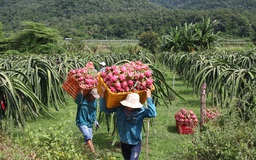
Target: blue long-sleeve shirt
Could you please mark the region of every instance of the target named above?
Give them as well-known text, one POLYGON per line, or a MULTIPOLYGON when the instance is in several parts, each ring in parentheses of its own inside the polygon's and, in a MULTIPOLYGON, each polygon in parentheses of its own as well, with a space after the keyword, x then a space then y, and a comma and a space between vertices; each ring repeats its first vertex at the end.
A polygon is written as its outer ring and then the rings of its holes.
POLYGON ((75 101, 77 105, 76 123, 77 127, 78 126, 86 125, 88 128, 92 128, 93 126, 93 124, 96 119, 97 104, 97 100, 96 100, 92 102, 88 102, 84 97, 82 93, 78 93, 77 97, 76 97, 75 101))
POLYGON ((148 109, 143 106, 144 107, 137 109, 132 110, 134 111, 129 111, 125 108, 127 107, 122 106, 115 108, 107 109, 106 104, 105 98, 101 98, 100 101, 100 110, 106 113, 109 113, 116 112, 117 116, 117 122, 118 132, 121 142, 132 145, 136 145, 140 142, 142 141, 142 134, 141 132, 143 124, 143 119, 146 118, 152 118, 156 116, 157 114, 155 105, 152 99, 151 98, 147 98, 148 109))

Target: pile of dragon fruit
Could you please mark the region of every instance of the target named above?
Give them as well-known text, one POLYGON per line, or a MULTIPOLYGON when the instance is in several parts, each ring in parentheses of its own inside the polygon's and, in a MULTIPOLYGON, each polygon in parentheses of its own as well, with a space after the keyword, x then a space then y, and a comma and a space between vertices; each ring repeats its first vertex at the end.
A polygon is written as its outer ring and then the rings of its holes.
POLYGON ((154 81, 152 77, 152 71, 147 64, 145 64, 140 61, 131 61, 131 62, 120 65, 107 66, 104 71, 99 74, 102 78, 105 84, 109 87, 110 91, 115 93, 120 92, 140 91, 141 90, 151 89, 153 87, 153 83, 154 81))
POLYGON ((215 107, 213 108, 208 108, 204 111, 206 111, 205 115, 206 113, 206 121, 215 120, 219 115, 220 117, 220 111, 215 107))
POLYGON ((175 115, 176 123, 177 121, 178 125, 182 125, 183 124, 189 126, 193 126, 197 124, 198 122, 198 120, 196 114, 191 110, 187 110, 183 108, 179 110, 175 115))
POLYGON ((98 83, 98 76, 96 71, 95 73, 95 70, 93 66, 92 62, 88 62, 90 63, 87 63, 86 67, 82 68, 80 68, 72 70, 69 71, 68 76, 72 76, 76 78, 78 80, 79 84, 84 86, 86 88, 92 88, 97 87, 98 83))

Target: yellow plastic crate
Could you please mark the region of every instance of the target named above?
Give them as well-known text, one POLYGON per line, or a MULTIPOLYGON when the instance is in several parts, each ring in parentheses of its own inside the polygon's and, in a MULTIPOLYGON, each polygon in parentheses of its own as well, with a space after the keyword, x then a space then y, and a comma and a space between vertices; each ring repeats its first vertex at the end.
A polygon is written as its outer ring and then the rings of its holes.
MULTIPOLYGON (((132 92, 121 92, 115 93, 111 92, 111 91, 104 82, 102 78, 99 75, 98 85, 97 89, 99 94, 101 94, 101 86, 103 85, 106 89, 104 97, 105 97, 106 101, 106 107, 109 108, 115 108, 121 106, 121 101, 126 99, 126 96, 130 93, 134 93, 132 92)), ((140 101, 142 104, 146 102, 147 98, 147 95, 145 90, 140 90, 142 91, 136 91, 136 93, 138 93, 140 97, 140 101)), ((154 85, 151 89, 152 92, 154 89, 154 85)))

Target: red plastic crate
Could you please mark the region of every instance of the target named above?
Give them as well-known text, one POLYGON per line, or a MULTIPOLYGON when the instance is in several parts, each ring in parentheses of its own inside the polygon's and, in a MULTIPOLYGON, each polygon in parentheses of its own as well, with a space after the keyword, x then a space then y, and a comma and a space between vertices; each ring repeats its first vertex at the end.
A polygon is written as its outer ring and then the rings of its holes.
POLYGON ((188 126, 184 124, 180 125, 178 127, 178 132, 181 134, 193 134, 194 133, 194 129, 197 127, 193 126, 188 126))
MULTIPOLYGON (((72 76, 68 76, 66 80, 63 84, 62 87, 68 94, 74 98, 76 98, 77 95, 80 90, 79 88, 80 88, 79 86, 80 84, 78 80, 74 77, 72 76)), ((88 94, 88 93, 92 88, 88 89, 83 91, 85 92, 83 93, 84 95, 88 94)))
POLYGON ((197 124, 196 123, 193 125, 187 125, 182 122, 180 122, 176 120, 176 127, 179 133, 182 134, 193 134, 195 129, 196 129, 197 124))

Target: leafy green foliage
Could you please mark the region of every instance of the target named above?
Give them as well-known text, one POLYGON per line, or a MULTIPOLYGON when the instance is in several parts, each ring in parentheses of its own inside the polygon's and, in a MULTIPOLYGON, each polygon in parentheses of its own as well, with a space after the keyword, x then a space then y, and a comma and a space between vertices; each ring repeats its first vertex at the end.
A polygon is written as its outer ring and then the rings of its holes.
MULTIPOLYGON (((169 71, 168 67, 159 68, 158 64, 155 65, 163 72, 168 84, 173 83, 173 89, 183 97, 186 97, 186 101, 176 98, 173 103, 169 105, 170 107, 166 108, 161 105, 157 109, 158 114, 153 122, 154 126, 150 126, 148 152, 146 150, 146 133, 142 132, 143 140, 143 144, 140 158, 145 159, 147 153, 150 159, 161 159, 165 160, 178 159, 217 159, 219 155, 222 157, 218 159, 255 159, 255 111, 252 109, 249 115, 251 120, 246 122, 244 117, 239 118, 236 108, 227 114, 223 114, 225 110, 221 110, 222 117, 217 125, 216 123, 209 123, 205 125, 204 132, 192 135, 183 135, 177 134, 177 130, 175 124, 174 114, 183 107, 194 111, 198 116, 200 112, 198 95, 193 94, 193 88, 187 86, 181 78, 177 76, 173 79, 174 73, 169 71)), ((42 159, 47 159, 47 153, 42 149, 46 150, 53 146, 56 147, 56 153, 52 150, 48 152, 58 157, 65 155, 70 158, 69 152, 73 156, 75 160, 77 156, 81 159, 93 159, 87 151, 84 155, 80 155, 83 139, 79 131, 74 124, 75 108, 74 110, 75 103, 69 98, 70 102, 65 108, 61 108, 56 115, 56 119, 48 118, 42 119, 29 124, 30 128, 25 129, 25 132, 20 130, 19 134, 15 135, 10 135, 12 141, 6 142, 0 135, 0 146, 3 150, 1 152, 3 159, 11 158, 12 159, 24 159, 33 157, 34 154, 36 158, 45 157, 42 159), (69 146, 71 150, 66 150, 69 146), (38 153, 34 150, 37 149, 38 153), (60 153, 64 151, 66 153, 60 153)), ((96 150, 100 152, 100 158, 104 160, 115 159, 122 159, 121 151, 119 145, 111 146, 112 138, 111 133, 106 133, 106 121, 104 121, 98 131, 94 131, 94 142, 96 150)))
MULTIPOLYGON (((22 145, 23 144, 29 145, 27 146, 34 149, 38 153, 36 153, 40 158, 45 159, 52 159, 54 156, 54 159, 59 159, 76 160, 80 159, 83 157, 76 147, 79 139, 79 137, 74 136, 74 132, 71 130, 65 130, 63 129, 67 126, 64 125, 68 123, 67 122, 63 122, 60 124, 54 125, 46 129, 40 128, 38 128, 34 130, 28 130, 23 133, 24 134, 25 134, 27 138, 25 139, 21 137, 16 137, 14 141, 18 144, 22 145)), ((84 156, 85 159, 87 157, 85 156, 84 156)), ((81 142, 81 146, 82 148, 82 144, 81 142)))
POLYGON ((252 41, 255 46, 256 44, 256 30, 253 37, 252 36, 252 41))
POLYGON ((25 20, 43 23, 50 27, 56 28, 63 37, 68 37, 84 39, 136 39, 143 31, 145 26, 150 25, 160 35, 164 35, 169 32, 170 27, 174 27, 185 22, 190 23, 194 23, 199 21, 201 16, 211 17, 221 22, 217 29, 226 35, 237 37, 249 37, 255 29, 256 24, 255 13, 255 0, 249 0, 245 2, 241 2, 237 0, 222 1, 216 0, 206 2, 201 0, 179 1, 164 1, 160 0, 154 1, 147 1, 139 0, 135 1, 119 0, 112 0, 100 1, 102 0, 88 1, 74 0, 70 2, 66 0, 60 0, 56 1, 46 0, 42 3, 37 1, 30 0, 22 1, 18 3, 14 0, 4 1, 6 0, 1 0, 0 13, 0 20, 3 24, 6 35, 7 37, 20 30, 20 22, 25 20), (162 7, 151 2, 160 3, 164 5, 162 7), (170 5, 174 8, 169 9, 170 5))
POLYGON ((1 22, 0 23, 0 55, 2 51, 3 53, 3 51, 6 46, 3 42, 4 40, 3 26, 1 22))
POLYGON ((31 85, 28 81, 27 77, 21 72, 12 70, 6 70, 0 69, 0 100, 5 102, 5 106, 6 106, 4 115, 5 119, 0 129, 0 131, 5 131, 15 126, 19 127, 22 126, 24 127, 26 121, 33 119, 34 120, 40 116, 39 110, 46 110, 46 108, 41 102, 32 90, 31 85), (19 76, 23 78, 23 82, 19 77, 18 79, 19 76))
MULTIPOLYGON (((28 124, 24 130, 10 130, 12 134, 5 137, 11 137, 10 142, 6 141, 2 141, 0 136, 0 147, 5 148, 1 151, 3 158, 10 158, 14 160, 26 159, 34 157, 40 159, 47 159, 48 152, 42 150, 52 147, 47 144, 52 144, 59 153, 52 151, 48 151, 53 155, 59 156, 64 150, 67 153, 62 153, 68 157, 74 155, 74 159, 76 160, 77 155, 82 159, 95 159, 87 150, 84 151, 82 147, 84 140, 79 130, 75 124, 76 105, 74 101, 71 97, 67 97, 68 103, 65 107, 61 107, 59 111, 55 111, 52 107, 51 113, 53 112, 55 118, 47 117, 39 118, 38 120, 28 124), (65 150, 70 147, 71 151, 65 150), (76 152, 73 152, 73 147, 76 152), (49 139, 43 139, 47 137, 49 139), (60 138, 62 139, 60 143, 60 138), (72 155, 67 155, 69 153, 72 155)), ((189 135, 181 135, 176 132, 174 116, 175 112, 179 110, 181 106, 185 106, 194 110, 198 114, 199 112, 197 97, 191 93, 192 89, 187 87, 177 76, 174 88, 180 92, 188 101, 185 101, 178 98, 167 108, 163 105, 157 107, 158 116, 153 120, 149 128, 149 145, 148 143, 149 151, 146 150, 146 132, 142 131, 143 141, 142 145, 142 150, 140 155, 140 159, 146 159, 147 153, 150 159, 159 159, 168 160, 177 158, 184 159, 183 154, 181 154, 183 144, 193 137, 189 135), (173 142, 171 143, 165 143, 167 142, 173 142)), ((122 159, 120 144, 117 137, 115 145, 111 145, 114 137, 111 131, 107 132, 107 123, 104 116, 101 126, 97 131, 93 130, 94 135, 93 140, 96 151, 99 155, 96 159, 108 160, 117 160, 122 159)), ((169 85, 171 83, 172 75, 167 68, 161 67, 157 65, 157 66, 163 73, 169 85)), ((147 126, 145 121, 145 130, 147 130, 147 126)), ((56 157, 52 156, 50 157, 53 159, 56 157)), ((161 99, 161 104, 164 104, 161 99)))
POLYGON ((255 0, 249 0, 245 2, 243 2, 239 0, 228 0, 224 1, 214 0, 192 0, 188 1, 184 0, 150 0, 153 2, 161 5, 162 6, 169 8, 191 9, 201 10, 203 9, 207 9, 226 8, 237 9, 252 10, 256 7, 255 4, 255 0))
POLYGON ((45 113, 51 114, 47 111, 51 107, 55 107, 56 110, 59 110, 59 105, 62 105, 66 103, 65 93, 62 87, 62 85, 66 78, 68 72, 72 69, 83 68, 87 62, 92 61, 95 65, 95 67, 99 69, 99 62, 104 61, 109 65, 113 65, 127 61, 134 61, 138 60, 148 64, 153 71, 153 76, 155 80, 155 90, 154 94, 157 104, 159 99, 164 99, 164 102, 167 106, 172 100, 170 95, 176 92, 166 83, 165 77, 155 64, 154 55, 146 53, 132 54, 128 52, 126 53, 98 54, 93 53, 87 54, 78 53, 75 55, 58 54, 52 55, 5 55, 0 57, 0 95, 6 95, 7 104, 6 113, 8 118, 4 119, 6 123, 12 125, 5 125, 7 129, 21 124, 23 127, 27 121, 37 119, 42 113, 47 114, 45 113), (55 62, 60 59, 59 63, 55 62), (14 121, 14 124, 10 124, 14 121))
POLYGON ((245 99, 249 100, 248 103, 242 103, 237 106, 242 104, 248 107, 251 106, 255 106, 255 99, 254 101, 255 93, 254 94, 255 86, 255 78, 256 72, 255 68, 256 58, 255 50, 250 50, 248 51, 243 51, 236 53, 225 53, 212 51, 205 52, 183 53, 178 54, 176 53, 164 53, 159 56, 161 61, 172 69, 173 69, 191 85, 192 85, 196 93, 198 94, 203 83, 207 83, 207 91, 212 94, 213 105, 221 105, 222 107, 229 106, 233 99, 233 98, 237 98, 241 100, 245 98, 245 99))
POLYGON ((194 139, 189 142, 189 146, 187 154, 187 159, 211 159, 209 160, 218 159, 256 159, 256 152, 255 148, 256 144, 256 139, 255 118, 255 110, 251 110, 251 112, 247 114, 250 116, 250 121, 246 121, 242 118, 238 118, 239 116, 235 107, 231 112, 222 112, 220 119, 217 124, 211 123, 205 124, 205 128, 203 132, 194 135, 194 139))
POLYGON ((1 22, 0 23, 0 43, 2 41, 4 36, 3 35, 3 26, 1 22))
POLYGON ((150 31, 143 32, 139 37, 139 45, 147 49, 149 49, 152 54, 155 54, 157 51, 158 47, 160 43, 160 40, 158 34, 152 30, 148 30, 150 31))
POLYGON ((16 55, 16 56, 1 57, 0 62, 0 97, 5 97, 6 103, 6 109, 4 123, 6 124, 2 127, 6 130, 13 127, 18 126, 24 126, 26 122, 32 120, 36 120, 42 114, 49 114, 47 107, 54 106, 58 111, 58 104, 60 103, 64 104, 65 100, 64 95, 59 78, 57 71, 50 64, 50 63, 44 60, 46 58, 42 58, 31 56, 29 57, 16 55))
POLYGON ((163 43, 161 47, 163 52, 164 51, 172 51, 170 50, 177 51, 181 51, 192 52, 196 50, 202 50, 209 49, 211 44, 215 42, 217 39, 217 35, 220 33, 214 33, 214 30, 218 23, 216 20, 215 20, 211 22, 210 18, 206 19, 203 18, 201 22, 187 24, 187 22, 185 22, 183 26, 181 26, 171 29, 170 34, 171 35, 167 35, 163 36, 163 43))
POLYGON ((41 53, 58 53, 62 50, 61 49, 57 44, 58 40, 60 39, 59 32, 56 30, 49 28, 42 24, 33 22, 23 22, 22 24, 24 28, 24 29, 19 32, 12 37, 7 39, 6 42, 8 46, 5 50, 16 50, 20 52, 41 53))

